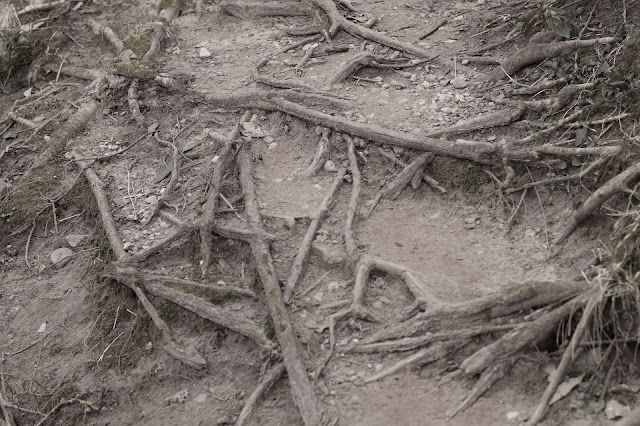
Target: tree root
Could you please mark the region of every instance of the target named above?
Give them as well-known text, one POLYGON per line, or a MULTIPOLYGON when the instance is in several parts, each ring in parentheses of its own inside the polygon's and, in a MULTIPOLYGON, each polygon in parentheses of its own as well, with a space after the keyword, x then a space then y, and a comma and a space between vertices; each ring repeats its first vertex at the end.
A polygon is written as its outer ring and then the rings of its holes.
MULTIPOLYGON (((264 238, 256 237, 251 240, 250 244, 256 262, 256 266, 263 285, 269 309, 288 375, 293 399, 301 414, 304 422, 308 426, 321 424, 323 419, 324 415, 297 350, 292 325, 285 307, 282 295, 275 271, 268 242, 264 238)), ((248 146, 242 145, 237 160, 242 188, 245 202, 245 212, 250 228, 257 233, 262 232, 262 220, 259 210, 253 178, 253 168, 251 155, 248 146)))
POLYGON ((467 323, 482 319, 486 320, 501 317, 518 311, 560 302, 580 294, 585 288, 584 283, 571 281, 563 282, 539 282, 535 281, 510 286, 503 289, 469 301, 458 303, 445 303, 432 296, 425 297, 430 306, 409 321, 392 325, 361 340, 361 345, 414 335, 430 331, 435 322, 442 325, 443 321, 449 327, 462 322, 467 323))
MULTIPOLYGON (((201 277, 204 278, 209 267, 211 256, 212 238, 211 234, 214 226, 215 217, 218 207, 218 201, 223 179, 223 175, 232 162, 234 150, 237 144, 236 140, 240 134, 240 128, 237 124, 230 133, 226 142, 222 148, 219 155, 220 158, 213 171, 210 183, 210 189, 206 201, 203 206, 203 214, 200 223, 200 233, 201 277)), ((247 111, 240 120, 240 123, 247 122, 252 114, 247 111)))
POLYGON ((446 24, 449 21, 446 19, 441 19, 434 24, 427 30, 422 33, 417 39, 422 40, 436 32, 439 28, 446 24))
POLYGON ((410 356, 398 362, 392 366, 364 379, 363 383, 368 384, 380 380, 406 368, 423 365, 437 361, 465 346, 470 343, 470 340, 458 340, 446 342, 440 342, 429 347, 421 350, 410 356))
POLYGON ((311 15, 312 10, 302 3, 294 1, 281 2, 277 1, 253 2, 236 1, 230 2, 223 1, 219 6, 222 12, 240 19, 246 20, 259 17, 286 16, 304 16, 311 15))
POLYGON ((140 111, 140 108, 138 102, 138 95, 139 97, 138 89, 139 83, 137 79, 134 79, 131 83, 128 92, 128 103, 130 112, 132 116, 139 126, 144 126, 144 118, 140 111))
POLYGON ((291 266, 287 280, 284 287, 283 296, 285 303, 290 303, 294 295, 296 285, 300 277, 303 267, 312 245, 321 222, 332 204, 339 189, 344 181, 344 177, 346 172, 346 167, 342 166, 338 171, 334 179, 332 184, 315 213, 311 217, 311 221, 302 240, 298 251, 291 266))
POLYGON ((166 33, 163 22, 155 22, 152 24, 153 28, 153 32, 149 46, 146 53, 142 56, 142 61, 149 63, 153 62, 162 49, 162 44, 164 40, 166 33))
POLYGON ((353 223, 357 214, 362 182, 362 176, 358 165, 354 140, 348 135, 341 136, 348 142, 348 154, 349 166, 352 178, 352 190, 345 221, 344 231, 344 235, 347 259, 351 268, 355 266, 359 256, 359 253, 353 230, 353 223))
POLYGON ((615 42, 615 38, 611 37, 603 37, 589 40, 573 40, 557 42, 545 44, 531 43, 506 60, 496 69, 491 72, 487 77, 489 81, 496 81, 512 75, 528 65, 565 54, 580 48, 591 47, 600 44, 607 44, 615 42))
POLYGON ((571 234, 576 228, 581 223, 592 214, 608 200, 617 193, 626 191, 633 192, 628 186, 640 178, 640 162, 636 162, 601 186, 588 197, 573 214, 569 222, 555 240, 554 244, 559 244, 571 234))
POLYGON ((535 425, 541 421, 548 410, 548 404, 571 366, 577 353, 578 346, 584 336, 586 329, 593 317, 593 315, 602 299, 602 295, 597 292, 591 296, 583 310, 581 318, 572 334, 571 340, 564 350, 561 360, 555 371, 551 376, 550 381, 534 413, 527 423, 527 425, 531 426, 535 425))
POLYGON ((458 134, 478 130, 509 125, 520 118, 524 114, 527 109, 526 106, 521 104, 511 109, 498 111, 494 113, 484 114, 469 120, 463 121, 449 127, 440 129, 427 133, 427 137, 436 137, 448 134, 458 134))
POLYGON ((317 150, 311 163, 302 173, 302 175, 308 177, 312 176, 322 169, 324 164, 324 160, 328 153, 329 145, 329 138, 331 130, 329 128, 323 127, 321 131, 321 136, 317 146, 317 150))
POLYGON ((137 269, 130 266, 120 266, 116 264, 110 264, 104 269, 103 276, 114 279, 132 288, 140 283, 147 292, 170 301, 208 320, 251 339, 264 348, 272 349, 274 345, 266 336, 261 328, 247 318, 232 311, 221 308, 192 294, 184 292, 160 283, 155 280, 143 277, 137 269))
POLYGON ((606 162, 609 158, 603 157, 592 162, 588 167, 584 168, 578 173, 572 175, 562 176, 555 177, 525 184, 519 187, 515 188, 507 188, 505 191, 506 194, 510 194, 514 192, 525 190, 532 187, 576 180, 580 180, 594 170, 606 162))
POLYGON ((432 162, 435 157, 435 155, 431 153, 423 153, 416 158, 406 167, 390 182, 382 188, 375 198, 369 210, 364 215, 365 219, 369 218, 381 198, 386 197, 392 199, 396 199, 402 191, 411 181, 416 173, 424 169, 428 164, 432 162))
POLYGON ((69 76, 85 80, 93 81, 98 79, 104 76, 104 72, 92 69, 87 69, 71 65, 66 65, 66 64, 55 66, 51 64, 44 65, 44 69, 50 72, 58 73, 69 76))
POLYGON ((245 426, 255 410, 257 403, 284 374, 286 370, 283 362, 280 362, 271 369, 265 376, 246 401, 244 406, 235 424, 237 426, 245 426))
POLYGON ((329 35, 332 37, 341 29, 355 37, 360 37, 406 53, 412 54, 427 59, 431 59, 440 65, 452 71, 456 66, 458 72, 462 72, 470 76, 478 73, 461 65, 455 65, 452 60, 440 57, 433 58, 433 54, 424 49, 409 43, 397 40, 393 38, 347 20, 338 10, 332 0, 309 0, 309 2, 322 10, 328 17, 330 24, 329 35))
MULTIPOLYGON (((428 175, 422 170, 421 176, 422 180, 428 184, 435 189, 442 193, 447 193, 447 190, 443 187, 440 184, 437 180, 432 177, 428 175)), ((378 147, 379 153, 396 164, 402 167, 407 167, 407 163, 399 159, 393 154, 388 152, 384 149, 382 147, 378 147)), ((417 171, 416 175, 419 173, 417 171)), ((413 183, 413 177, 412 180, 413 183)))
POLYGON ((528 86, 515 89, 511 92, 511 95, 532 95, 540 92, 554 87, 566 83, 567 81, 566 77, 562 77, 562 78, 551 80, 546 79, 539 83, 531 86, 528 86))
POLYGON ((98 23, 93 18, 89 18, 88 22, 92 30, 96 35, 100 35, 106 39, 111 45, 114 49, 116 54, 118 55, 122 52, 124 45, 123 41, 116 34, 109 26, 98 23))
POLYGON ((414 66, 426 61, 424 60, 417 61, 415 60, 402 60, 390 59, 380 55, 376 55, 366 51, 357 54, 353 57, 331 78, 330 83, 332 84, 341 83, 357 71, 360 67, 387 68, 402 68, 414 66))
POLYGON ((470 407, 488 390, 492 387, 494 383, 498 381, 504 377, 514 363, 513 357, 511 357, 506 359, 497 361, 492 365, 483 371, 473 388, 461 403, 451 411, 447 413, 448 417, 451 418, 455 417, 458 413, 465 410, 470 407))

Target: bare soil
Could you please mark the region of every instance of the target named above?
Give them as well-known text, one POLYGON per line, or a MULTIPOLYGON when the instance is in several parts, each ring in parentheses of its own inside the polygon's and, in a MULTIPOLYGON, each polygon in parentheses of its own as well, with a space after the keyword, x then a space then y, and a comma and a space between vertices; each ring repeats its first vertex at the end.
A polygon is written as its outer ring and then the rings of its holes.
MULTIPOLYGON (((78 403, 61 407, 48 424, 85 424, 200 425, 233 424, 272 361, 253 340, 205 320, 159 297, 148 297, 176 336, 207 360, 204 370, 184 365, 162 350, 162 337, 131 290, 116 281, 100 277, 101 268, 113 259, 88 185, 83 177, 56 205, 55 219, 49 209, 41 214, 29 239, 28 266, 24 263, 28 230, 14 236, 4 235, 0 289, 0 347, 5 391, 14 405, 45 413, 61 401, 77 396, 96 405, 98 412, 78 403), (65 236, 85 235, 69 263, 60 268, 50 263, 51 252, 67 245, 65 236)), ((515 282, 572 280, 592 262, 594 249, 611 228, 604 214, 590 219, 573 234, 557 254, 551 243, 579 201, 588 196, 592 183, 529 190, 512 226, 506 223, 522 193, 499 196, 495 181, 478 164, 438 159, 425 169, 448 191, 444 194, 424 182, 415 190, 408 186, 395 201, 383 198, 368 220, 358 218, 353 227, 360 250, 417 271, 426 289, 443 302, 464 302, 502 289, 515 282)), ((190 2, 166 27, 167 38, 154 64, 154 72, 180 77, 188 90, 169 91, 150 80, 141 80, 139 102, 145 124, 134 122, 127 101, 127 84, 116 84, 96 98, 97 112, 82 134, 71 139, 63 150, 84 157, 102 156, 134 142, 157 122, 157 137, 183 147, 196 141, 199 158, 182 160, 179 180, 164 209, 184 220, 197 221, 221 142, 209 136, 209 130, 228 135, 245 111, 212 106, 189 94, 230 93, 257 86, 250 77, 257 61, 300 38, 283 34, 281 27, 310 25, 311 17, 237 17, 224 13, 220 5, 205 2, 199 15, 190 2)), ((512 370, 474 405, 451 419, 446 414, 468 394, 476 378, 442 381, 472 350, 471 346, 427 366, 405 369, 378 382, 362 385, 362 379, 394 364, 408 353, 343 353, 347 347, 395 320, 414 298, 399 278, 375 272, 368 282, 364 304, 382 320, 382 324, 352 318, 339 323, 336 329, 337 350, 318 380, 312 380, 317 397, 343 425, 490 425, 516 423, 532 413, 547 384, 547 364, 557 362, 558 346, 530 348, 520 356, 512 370), (522 414, 518 421, 507 419, 511 411, 522 414)), ((362 69, 344 83, 329 84, 336 71, 362 47, 363 41, 340 31, 332 44, 350 48, 347 52, 312 59, 298 78, 292 68, 304 54, 304 48, 286 52, 267 64, 263 73, 285 80, 292 79, 346 98, 340 108, 321 100, 313 108, 357 121, 421 135, 500 108, 480 85, 469 84, 457 89, 450 81, 461 73, 428 62, 403 69, 362 69)), ((278 280, 284 282, 310 220, 335 178, 335 170, 325 168, 310 177, 301 172, 311 163, 320 137, 313 124, 279 112, 256 110, 253 122, 266 136, 250 139, 257 191, 266 231, 278 237, 271 246, 278 280)), ((378 18, 375 29, 449 59, 503 39, 515 23, 497 31, 487 24, 513 10, 497 0, 414 2, 393 0, 351 2, 361 13, 378 18), (443 17, 449 22, 421 42, 418 36, 443 17)), ((92 165, 104 185, 120 235, 129 254, 139 253, 175 232, 177 225, 157 214, 145 223, 170 181, 156 179, 172 160, 172 151, 149 135, 125 153, 92 165)), ((88 17, 112 27, 120 37, 144 33, 155 19, 157 7, 150 1, 85 2, 56 21, 65 39, 49 61, 109 72, 118 60, 107 41, 87 26, 88 17)), ((316 369, 328 351, 327 317, 336 310, 330 304, 351 299, 353 275, 344 262, 334 263, 313 249, 295 291, 300 294, 328 273, 315 288, 288 306, 300 355, 309 373, 316 369)), ((255 322, 273 337, 260 281, 251 279, 251 250, 241 241, 214 236, 212 261, 204 283, 238 286, 256 292, 257 298, 202 296, 255 322)), ((52 89, 44 98, 19 110, 20 116, 38 122, 76 101, 88 81, 44 70, 30 85, 13 82, 5 87, 0 105, 4 111, 30 87, 33 96, 52 89)), ((177 278, 200 281, 200 242, 198 234, 178 241, 140 267, 177 278)), ((362 209, 368 208, 379 190, 403 169, 379 153, 381 145, 368 141, 359 147, 363 177, 362 209)), ((260 401, 249 425, 303 424, 285 376, 260 401)), ((352 188, 345 182, 314 240, 329 249, 343 251, 343 230, 352 188)), ((54 127, 43 130, 32 143, 12 151, 0 162, 0 178, 18 181, 54 127)), ((575 418, 568 398, 555 404, 542 425, 609 425, 602 412, 575 418)), ((218 223, 246 228, 233 166, 220 192, 235 205, 231 210, 221 201, 218 223)), ((522 125, 476 131, 473 139, 488 141, 523 137, 522 125)), ((57 160, 59 189, 73 181, 79 172, 69 157, 57 160)), ((332 136, 329 157, 338 167, 347 161, 347 149, 332 136)), ((13 409, 16 425, 34 424, 42 417, 13 409)), ((412 162, 414 152, 383 147, 400 161, 412 162)), ((515 51, 514 43, 507 43, 491 54, 502 59, 515 51)), ((368 43, 365 48, 386 54, 390 49, 368 43)), ((492 66, 468 64, 474 70, 487 73, 492 66)), ((632 406, 636 396, 624 394, 620 401, 632 406)), ((630 375, 624 384, 640 385, 638 375, 630 375)), ((474 348, 490 340, 481 336, 474 348)), ((25 129, 16 124, 9 132, 25 129)))

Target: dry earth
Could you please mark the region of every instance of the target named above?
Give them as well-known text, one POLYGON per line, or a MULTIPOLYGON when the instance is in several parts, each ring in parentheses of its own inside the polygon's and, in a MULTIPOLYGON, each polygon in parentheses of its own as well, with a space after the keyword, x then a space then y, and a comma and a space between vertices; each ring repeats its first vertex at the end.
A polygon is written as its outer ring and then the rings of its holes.
MULTIPOLYGON (((117 281, 96 277, 112 255, 84 177, 52 210, 43 212, 29 238, 28 267, 25 263, 26 232, 5 238, 0 276, 0 344, 5 393, 15 405, 46 413, 58 402, 79 395, 98 409, 72 403, 55 412, 47 424, 85 424, 210 425, 235 423, 242 407, 274 360, 251 339, 205 320, 157 296, 148 297, 181 342, 205 358, 205 368, 191 369, 162 350, 163 338, 131 291, 117 281), (69 236, 82 236, 65 267, 50 264, 53 250, 69 246, 69 236)), ((118 35, 148 35, 158 6, 149 1, 72 1, 72 9, 54 23, 64 38, 48 58, 53 67, 27 86, 6 85, 1 105, 4 111, 30 87, 32 102, 16 113, 38 123, 73 103, 94 101, 98 108, 83 134, 71 139, 64 150, 83 157, 104 156, 143 138, 126 152, 92 165, 111 202, 111 210, 127 254, 141 253, 173 233, 179 227, 162 215, 147 219, 165 193, 169 178, 159 181, 158 174, 172 162, 172 150, 152 137, 146 129, 157 122, 156 136, 182 148, 196 141, 198 158, 183 158, 178 180, 163 209, 184 220, 197 221, 222 142, 210 133, 229 134, 245 111, 208 104, 192 94, 218 95, 257 87, 251 76, 256 62, 302 37, 285 35, 281 28, 307 26, 312 18, 231 16, 216 4, 205 2, 198 14, 189 2, 166 28, 168 36, 155 62, 155 72, 180 77, 186 90, 169 90, 150 80, 140 80, 139 102, 144 124, 136 123, 130 112, 125 84, 81 97, 87 81, 56 72, 61 65, 108 71, 119 60, 104 36, 93 34, 88 19, 111 26, 118 35)), ((610 230, 602 215, 585 222, 556 255, 551 242, 593 183, 539 187, 527 192, 512 224, 507 222, 522 193, 499 196, 496 183, 479 165, 439 157, 425 169, 447 190, 445 194, 424 182, 414 190, 410 185, 394 200, 383 198, 368 220, 358 216, 353 228, 360 251, 403 265, 419 274, 423 287, 444 302, 464 302, 521 282, 571 280, 590 264, 598 240, 610 230)), ((446 413, 459 404, 477 380, 472 377, 446 382, 442 379, 489 337, 424 367, 405 369, 380 381, 362 385, 362 380, 406 357, 407 353, 343 353, 344 349, 397 319, 414 298, 400 278, 376 272, 367 283, 364 304, 383 324, 348 318, 336 325, 336 353, 313 385, 318 399, 342 425, 482 425, 515 424, 532 414, 547 383, 547 368, 559 355, 553 344, 524 351, 510 372, 474 405, 450 420, 446 413)), ((326 97, 310 100, 316 109, 365 124, 372 123, 418 136, 501 108, 493 100, 502 90, 474 84, 474 78, 494 67, 457 61, 455 71, 431 61, 400 69, 361 69, 343 83, 329 83, 339 68, 362 48, 386 54, 393 50, 339 32, 332 43, 349 51, 311 59, 297 78, 293 67, 312 45, 281 54, 266 64, 261 74, 284 80, 295 80, 345 99, 326 97)), ((310 220, 336 178, 336 168, 347 162, 347 145, 332 134, 325 167, 308 177, 303 172, 315 156, 321 127, 280 112, 255 110, 251 121, 262 136, 249 138, 260 210, 266 215, 265 230, 277 237, 271 246, 278 278, 284 282, 310 220)), ((362 14, 350 13, 356 18, 378 17, 374 29, 449 59, 504 39, 517 22, 517 9, 501 1, 366 1, 351 2, 362 14), (444 17, 448 22, 421 42, 418 36, 444 17)), ((352 298, 353 275, 342 259, 329 258, 314 248, 295 290, 302 292, 288 308, 300 356, 310 374, 320 365, 330 347, 326 321, 339 302, 352 298)), ((213 239, 212 261, 203 283, 237 286, 257 293, 255 298, 203 294, 209 300, 268 329, 272 326, 246 243, 217 236, 213 239)), ((362 176, 361 211, 369 208, 379 189, 404 169, 388 157, 409 163, 417 155, 410 150, 385 146, 364 140, 358 147, 362 176)), ((147 260, 142 269, 200 282, 200 239, 196 233, 147 260)), ((303 424, 284 377, 261 400, 248 424, 265 425, 303 424)), ((341 186, 315 238, 331 255, 344 250, 343 228, 351 194, 350 180, 341 186)), ((236 173, 232 168, 220 191, 238 210, 221 203, 218 223, 246 228, 236 173)), ((586 418, 576 419, 568 398, 555 404, 543 425, 609 425, 603 414, 586 410, 586 418)), ((2 178, 16 181, 39 150, 35 144, 9 152, 0 164, 2 178)), ((493 141, 523 137, 526 124, 475 131, 473 140, 493 141)), ((64 188, 79 174, 68 154, 56 174, 57 187, 64 188)), ((522 38, 490 52, 501 60, 527 42, 522 38)), ((34 424, 42 417, 13 409, 16 424, 34 424)), ((9 144, 25 129, 16 124, 2 143, 9 144)), ((601 1, 596 15, 605 16, 614 5, 601 1)), ((630 375, 624 384, 640 385, 638 375, 630 375)), ((633 406, 634 395, 623 395, 619 401, 633 406)), ((51 134, 51 125, 36 138, 51 134)))

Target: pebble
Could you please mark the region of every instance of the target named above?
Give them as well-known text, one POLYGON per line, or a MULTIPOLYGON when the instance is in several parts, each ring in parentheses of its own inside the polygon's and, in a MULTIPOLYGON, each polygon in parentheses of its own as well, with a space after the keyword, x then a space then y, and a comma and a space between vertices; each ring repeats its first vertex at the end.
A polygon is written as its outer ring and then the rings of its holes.
POLYGON ((321 292, 317 292, 314 296, 314 299, 318 302, 322 302, 324 294, 320 291, 321 292))
POLYGON ((125 251, 129 251, 129 250, 133 249, 134 245, 132 242, 131 242, 128 241, 123 243, 123 248, 125 251))
POLYGON ((468 82, 466 80, 464 76, 461 75, 451 80, 451 83, 455 89, 463 89, 467 87, 468 86, 468 82))
POLYGON ((269 144, 273 142, 274 140, 274 138, 268 135, 262 138, 264 142, 265 142, 269 144))
POLYGON ((375 309, 381 309, 383 306, 382 302, 378 301, 375 301, 372 303, 372 307, 375 309))
POLYGON ((155 195, 151 195, 145 198, 145 202, 149 204, 156 204, 157 202, 157 196, 155 195))
POLYGON ((494 135, 487 137, 487 141, 492 142, 490 141, 494 141, 498 138, 494 135))
POLYGON ((73 251, 70 249, 65 247, 63 248, 59 248, 53 251, 50 257, 52 262, 57 269, 64 267, 69 261, 73 255, 73 251))
POLYGON ((337 168, 335 164, 332 160, 327 160, 324 164, 324 170, 327 172, 334 172, 338 169, 337 168))
POLYGON ((65 240, 70 247, 74 248, 83 245, 86 241, 88 235, 87 235, 70 234, 65 237, 65 240))
POLYGON ((205 47, 201 47, 198 53, 200 58, 206 58, 211 57, 211 52, 207 49, 205 47))

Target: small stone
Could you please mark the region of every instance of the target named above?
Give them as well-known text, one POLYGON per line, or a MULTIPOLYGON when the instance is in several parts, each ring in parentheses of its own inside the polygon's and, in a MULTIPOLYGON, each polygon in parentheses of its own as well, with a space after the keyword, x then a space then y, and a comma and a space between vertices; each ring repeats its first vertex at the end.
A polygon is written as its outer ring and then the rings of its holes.
POLYGON ((464 65, 468 65, 470 61, 467 59, 465 59, 461 61, 461 64, 464 65))
POLYGON ((153 349, 153 344, 150 340, 145 346, 145 348, 148 352, 149 351, 153 349))
POLYGON ((467 87, 468 83, 464 77, 465 76, 459 76, 451 80, 451 84, 457 89, 462 89, 467 87))
POLYGON ((352 183, 352 176, 348 174, 346 174, 343 179, 344 179, 344 181, 348 183, 352 183))
POLYGON ((490 141, 494 141, 498 138, 494 135, 487 137, 487 141, 492 142, 490 141))
POLYGON ((316 126, 315 131, 316 135, 320 136, 322 133, 322 131, 323 127, 321 126, 316 126))
POLYGON ((204 47, 200 47, 199 51, 198 53, 200 58, 206 58, 211 57, 211 52, 207 49, 204 47))
POLYGON ((480 219, 476 216, 472 216, 465 218, 465 223, 470 224, 475 223, 475 222, 480 219))
POLYGON ((156 204, 157 202, 157 196, 155 195, 151 195, 145 198, 145 202, 149 204, 156 204))
POLYGON ((476 228, 476 224, 475 222, 473 223, 465 223, 464 226, 466 229, 474 229, 476 228))
POLYGON ((136 221, 138 220, 137 215, 133 214, 130 214, 126 216, 126 220, 131 221, 136 221))
POLYGON ((133 249, 134 248, 134 244, 131 242, 128 241, 123 243, 123 248, 125 251, 129 251, 133 249))
POLYGON ((87 235, 70 234, 65 237, 65 240, 70 247, 75 248, 82 245, 86 242, 88 235, 87 235))
POLYGON ((605 414, 608 419, 611 420, 627 415, 631 411, 629 407, 624 405, 613 399, 611 399, 606 403, 605 414))
POLYGON ((197 403, 202 403, 206 401, 208 397, 209 396, 205 393, 201 393, 193 400, 197 403))
POLYGON ((267 135, 262 138, 264 142, 265 142, 269 144, 273 142, 274 142, 274 138, 271 136, 267 135))
POLYGON ((383 306, 382 302, 378 301, 375 301, 372 303, 372 307, 375 309, 381 309, 383 306))
POLYGON ((314 295, 314 299, 318 302, 322 302, 323 298, 323 292, 319 291, 314 295))
POLYGON ((170 225, 166 222, 161 220, 159 223, 159 226, 162 228, 168 228, 170 225))
POLYGON ((375 366, 375 370, 378 372, 382 370, 383 366, 382 364, 376 364, 375 366))
POLYGON ((60 248, 53 251, 50 257, 52 263, 55 267, 59 269, 65 266, 69 261, 73 255, 73 251, 71 249, 64 247, 65 248, 60 248))
POLYGON ((268 145, 268 149, 270 150, 274 149, 277 145, 277 142, 273 142, 268 145))
POLYGON ((335 164, 332 160, 327 160, 324 164, 324 170, 327 172, 333 172, 337 171, 337 168, 335 164))
POLYGON ((46 331, 47 323, 45 322, 43 322, 40 326, 37 331, 39 333, 44 333, 45 329, 46 331))

